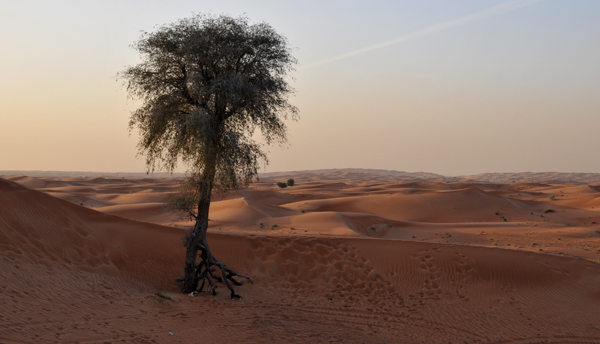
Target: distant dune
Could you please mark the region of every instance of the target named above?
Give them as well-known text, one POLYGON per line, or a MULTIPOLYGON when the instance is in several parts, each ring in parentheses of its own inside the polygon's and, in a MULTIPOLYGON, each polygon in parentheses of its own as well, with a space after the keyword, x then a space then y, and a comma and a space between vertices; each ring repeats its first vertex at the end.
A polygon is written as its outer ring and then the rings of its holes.
MULTIPOLYGON (((332 169, 260 173, 259 178, 285 178, 289 176, 300 175, 303 181, 334 181, 355 180, 388 182, 393 178, 397 182, 432 181, 475 181, 499 183, 532 183, 536 182, 554 184, 600 184, 600 173, 582 173, 542 172, 494 173, 484 173, 472 175, 456 176, 445 176, 438 174, 426 172, 407 172, 391 170, 371 169, 347 168, 343 169, 332 169)), ((185 173, 174 173, 158 172, 151 174, 141 172, 137 173, 125 172, 90 172, 50 171, 0 170, 0 176, 20 176, 62 178, 86 178, 101 177, 124 178, 183 178, 185 173)))
POLYGON ((22 176, 37 177, 60 178, 89 178, 100 177, 123 178, 146 178, 150 176, 157 178, 165 178, 172 177, 179 178, 184 176, 184 173, 175 173, 171 174, 166 172, 156 172, 150 175, 144 172, 104 172, 82 171, 61 171, 19 170, 0 170, 0 176, 22 176))
POLYGON ((461 176, 461 179, 479 181, 505 183, 536 183, 559 184, 600 184, 600 173, 573 173, 543 172, 538 173, 530 172, 522 172, 520 173, 488 173, 466 176, 461 176))
MULTIPOLYGON (((350 169, 269 173, 260 176, 260 181, 229 195, 216 195, 209 216, 209 243, 216 256, 238 272, 251 276, 255 284, 246 283, 236 290, 244 299, 232 302, 225 291, 215 297, 204 292, 191 297, 178 293, 175 280, 182 272, 184 253, 181 243, 182 229, 191 223, 166 209, 165 201, 177 188, 179 179, 144 175, 31 175, 0 178, 0 343, 159 343, 228 342, 253 343, 600 343, 600 186, 591 174, 566 184, 529 179, 519 182, 514 175, 499 174, 449 178, 432 174, 350 169), (280 190, 274 183, 293 178, 297 185, 280 190)), ((547 174, 543 177, 560 180, 565 174, 547 174)))

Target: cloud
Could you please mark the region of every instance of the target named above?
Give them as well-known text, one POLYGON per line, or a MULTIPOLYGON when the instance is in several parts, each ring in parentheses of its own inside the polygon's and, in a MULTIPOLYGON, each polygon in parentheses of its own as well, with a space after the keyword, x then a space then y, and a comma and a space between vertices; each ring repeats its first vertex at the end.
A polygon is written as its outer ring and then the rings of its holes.
POLYGON ((431 35, 448 29, 457 26, 471 22, 478 21, 528 6, 543 2, 548 0, 512 0, 481 11, 448 21, 436 24, 399 37, 398 38, 356 50, 327 59, 298 67, 297 70, 300 71, 338 61, 350 57, 381 48, 407 41, 431 35))

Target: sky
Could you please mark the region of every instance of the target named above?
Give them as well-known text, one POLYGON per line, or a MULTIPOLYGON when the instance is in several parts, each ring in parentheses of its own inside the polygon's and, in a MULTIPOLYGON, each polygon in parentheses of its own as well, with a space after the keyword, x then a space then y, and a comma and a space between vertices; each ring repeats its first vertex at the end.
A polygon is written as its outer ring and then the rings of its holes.
POLYGON ((252 23, 265 22, 287 37, 299 62, 291 82, 297 93, 289 101, 299 108, 300 120, 288 122, 288 145, 265 147, 270 161, 265 172, 339 168, 365 168, 433 172, 448 176, 495 172, 600 172, 600 28, 600 0, 507 0, 281 1, 270 0, 208 1, 199 0, 143 1, 18 1, 0 0, 0 170, 39 170, 125 172, 145 172, 144 158, 137 157, 137 133, 128 131, 129 115, 140 103, 129 98, 117 73, 142 61, 131 45, 145 31, 199 13, 248 17, 252 23))

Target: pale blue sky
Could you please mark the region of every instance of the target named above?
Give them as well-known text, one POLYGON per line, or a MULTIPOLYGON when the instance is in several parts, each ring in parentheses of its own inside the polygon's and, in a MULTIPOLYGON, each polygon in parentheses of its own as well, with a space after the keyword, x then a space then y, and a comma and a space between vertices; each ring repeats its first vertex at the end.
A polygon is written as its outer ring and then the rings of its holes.
MULTIPOLYGON (((577 172, 600 172, 600 134, 600 0, 515 1, 529 6, 475 21, 470 21, 424 36, 296 72, 294 86, 298 92, 291 102, 300 107, 300 122, 289 122, 289 148, 269 147, 270 171, 355 167, 434 172, 449 175, 489 172, 548 171, 577 172)), ((431 1, 102 1, 0 1, 0 169, 47 170, 144 171, 144 161, 136 158, 137 135, 128 136, 127 125, 129 113, 138 103, 126 99, 126 93, 114 76, 126 66, 140 62, 131 45, 143 31, 200 12, 237 16, 245 14, 254 22, 265 21, 288 38, 301 65, 309 65, 507 3, 503 1, 477 0, 431 1)))

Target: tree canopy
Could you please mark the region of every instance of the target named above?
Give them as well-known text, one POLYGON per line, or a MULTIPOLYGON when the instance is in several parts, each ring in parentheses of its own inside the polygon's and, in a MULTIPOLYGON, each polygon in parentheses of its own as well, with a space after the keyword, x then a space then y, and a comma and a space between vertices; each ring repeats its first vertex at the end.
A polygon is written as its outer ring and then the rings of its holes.
POLYGON ((286 127, 284 120, 289 117, 296 119, 297 109, 287 101, 293 91, 286 79, 296 62, 286 39, 266 23, 250 24, 246 17, 238 17, 197 15, 160 27, 154 32, 145 32, 133 46, 140 54, 143 62, 128 68, 120 74, 125 79, 129 95, 142 101, 143 105, 133 113, 130 119, 130 129, 138 128, 141 137, 138 146, 140 154, 145 155, 149 171, 163 168, 172 172, 179 161, 185 163, 193 174, 215 162, 215 187, 225 191, 239 187, 241 182, 247 183, 256 175, 261 162, 268 162, 260 144, 252 138, 254 132, 259 129, 266 144, 284 143, 286 139, 286 127))

